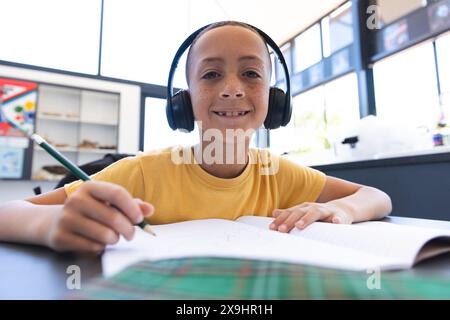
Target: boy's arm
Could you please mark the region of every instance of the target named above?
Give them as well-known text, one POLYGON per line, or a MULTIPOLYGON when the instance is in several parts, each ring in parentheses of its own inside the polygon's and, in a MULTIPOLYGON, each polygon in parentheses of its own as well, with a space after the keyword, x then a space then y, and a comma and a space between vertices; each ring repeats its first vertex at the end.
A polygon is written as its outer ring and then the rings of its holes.
POLYGON ((100 252, 106 245, 116 243, 122 234, 128 241, 133 237, 134 229, 133 225, 141 222, 144 216, 149 216, 154 213, 154 208, 149 204, 137 199, 133 199, 126 189, 118 185, 99 181, 84 182, 68 199, 63 188, 27 200, 13 201, 0 205, 0 240, 38 244, 45 245, 59 251, 81 251, 100 252))
POLYGON ((287 209, 282 210, 278 209, 273 212, 275 219, 269 228, 283 232, 289 232, 294 226, 303 229, 313 222, 317 220, 336 223, 350 223, 362 221, 380 219, 389 214, 392 209, 391 201, 388 195, 378 189, 327 176, 325 185, 316 203, 311 203, 307 202, 287 209))
POLYGON ((47 245, 47 232, 52 218, 60 212, 66 199, 66 192, 62 188, 25 200, 10 201, 0 205, 0 240, 7 241, 29 243, 47 245))
POLYGON ((391 213, 392 207, 390 198, 387 194, 378 189, 354 183, 344 180, 328 176, 323 190, 317 200, 317 203, 325 203, 339 207, 346 212, 351 215, 352 221, 350 222, 356 222, 380 219, 391 213))

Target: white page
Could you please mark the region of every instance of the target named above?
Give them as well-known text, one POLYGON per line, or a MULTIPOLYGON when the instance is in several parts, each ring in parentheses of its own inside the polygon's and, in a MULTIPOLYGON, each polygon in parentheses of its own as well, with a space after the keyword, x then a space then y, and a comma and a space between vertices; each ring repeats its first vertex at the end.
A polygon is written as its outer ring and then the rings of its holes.
POLYGON ((224 257, 269 260, 306 264, 324 267, 361 271, 376 268, 394 268, 399 267, 392 259, 380 257, 350 249, 309 239, 296 237, 274 231, 265 230, 242 223, 218 219, 205 219, 171 224, 167 225, 151 226, 157 234, 156 238, 137 228, 134 241, 127 242, 122 238, 117 245, 109 246, 102 257, 104 275, 109 276, 121 270, 125 267, 140 260, 153 260, 173 258, 206 256, 211 257, 224 257))
MULTIPOLYGON (((371 254, 388 257, 400 264, 412 266, 419 251, 426 242, 431 239, 440 236, 446 236, 450 237, 450 231, 446 230, 403 225, 398 225, 390 223, 377 221, 370 221, 351 225, 341 224, 335 224, 323 222, 315 222, 303 230, 295 228, 289 233, 292 235, 302 237, 362 251, 371 254)), ((266 229, 274 218, 251 216, 239 217, 237 221, 266 229)))

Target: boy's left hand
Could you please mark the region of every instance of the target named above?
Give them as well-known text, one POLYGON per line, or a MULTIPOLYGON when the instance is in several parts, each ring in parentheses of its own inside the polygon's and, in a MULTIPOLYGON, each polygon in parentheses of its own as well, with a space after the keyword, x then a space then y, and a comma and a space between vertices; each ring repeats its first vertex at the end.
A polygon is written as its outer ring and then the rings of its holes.
POLYGON ((273 230, 277 230, 281 232, 290 232, 295 227, 302 229, 306 228, 307 226, 316 221, 322 221, 341 224, 351 224, 354 220, 351 214, 350 214, 335 204, 331 203, 317 203, 305 202, 305 203, 286 209, 278 209, 274 210, 273 215, 275 219, 269 228, 273 230))

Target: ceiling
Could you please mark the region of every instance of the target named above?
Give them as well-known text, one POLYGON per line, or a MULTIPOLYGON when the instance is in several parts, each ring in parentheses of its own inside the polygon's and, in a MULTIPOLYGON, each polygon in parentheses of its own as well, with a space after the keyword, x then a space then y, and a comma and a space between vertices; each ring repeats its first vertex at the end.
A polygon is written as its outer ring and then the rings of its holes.
POLYGON ((205 18, 211 21, 228 20, 236 20, 249 23, 261 29, 271 36, 278 44, 285 42, 335 8, 347 0, 322 0, 318 1, 308 0, 203 0, 190 0, 189 5, 189 18, 190 29, 198 27, 204 24, 205 18))

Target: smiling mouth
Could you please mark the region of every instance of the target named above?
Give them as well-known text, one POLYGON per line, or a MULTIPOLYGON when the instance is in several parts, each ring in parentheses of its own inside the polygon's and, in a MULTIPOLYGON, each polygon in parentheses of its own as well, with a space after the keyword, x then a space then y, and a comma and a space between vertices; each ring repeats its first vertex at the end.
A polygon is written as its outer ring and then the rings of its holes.
POLYGON ((252 111, 213 111, 213 113, 219 116, 224 117, 237 117, 244 116, 251 112, 252 111))

